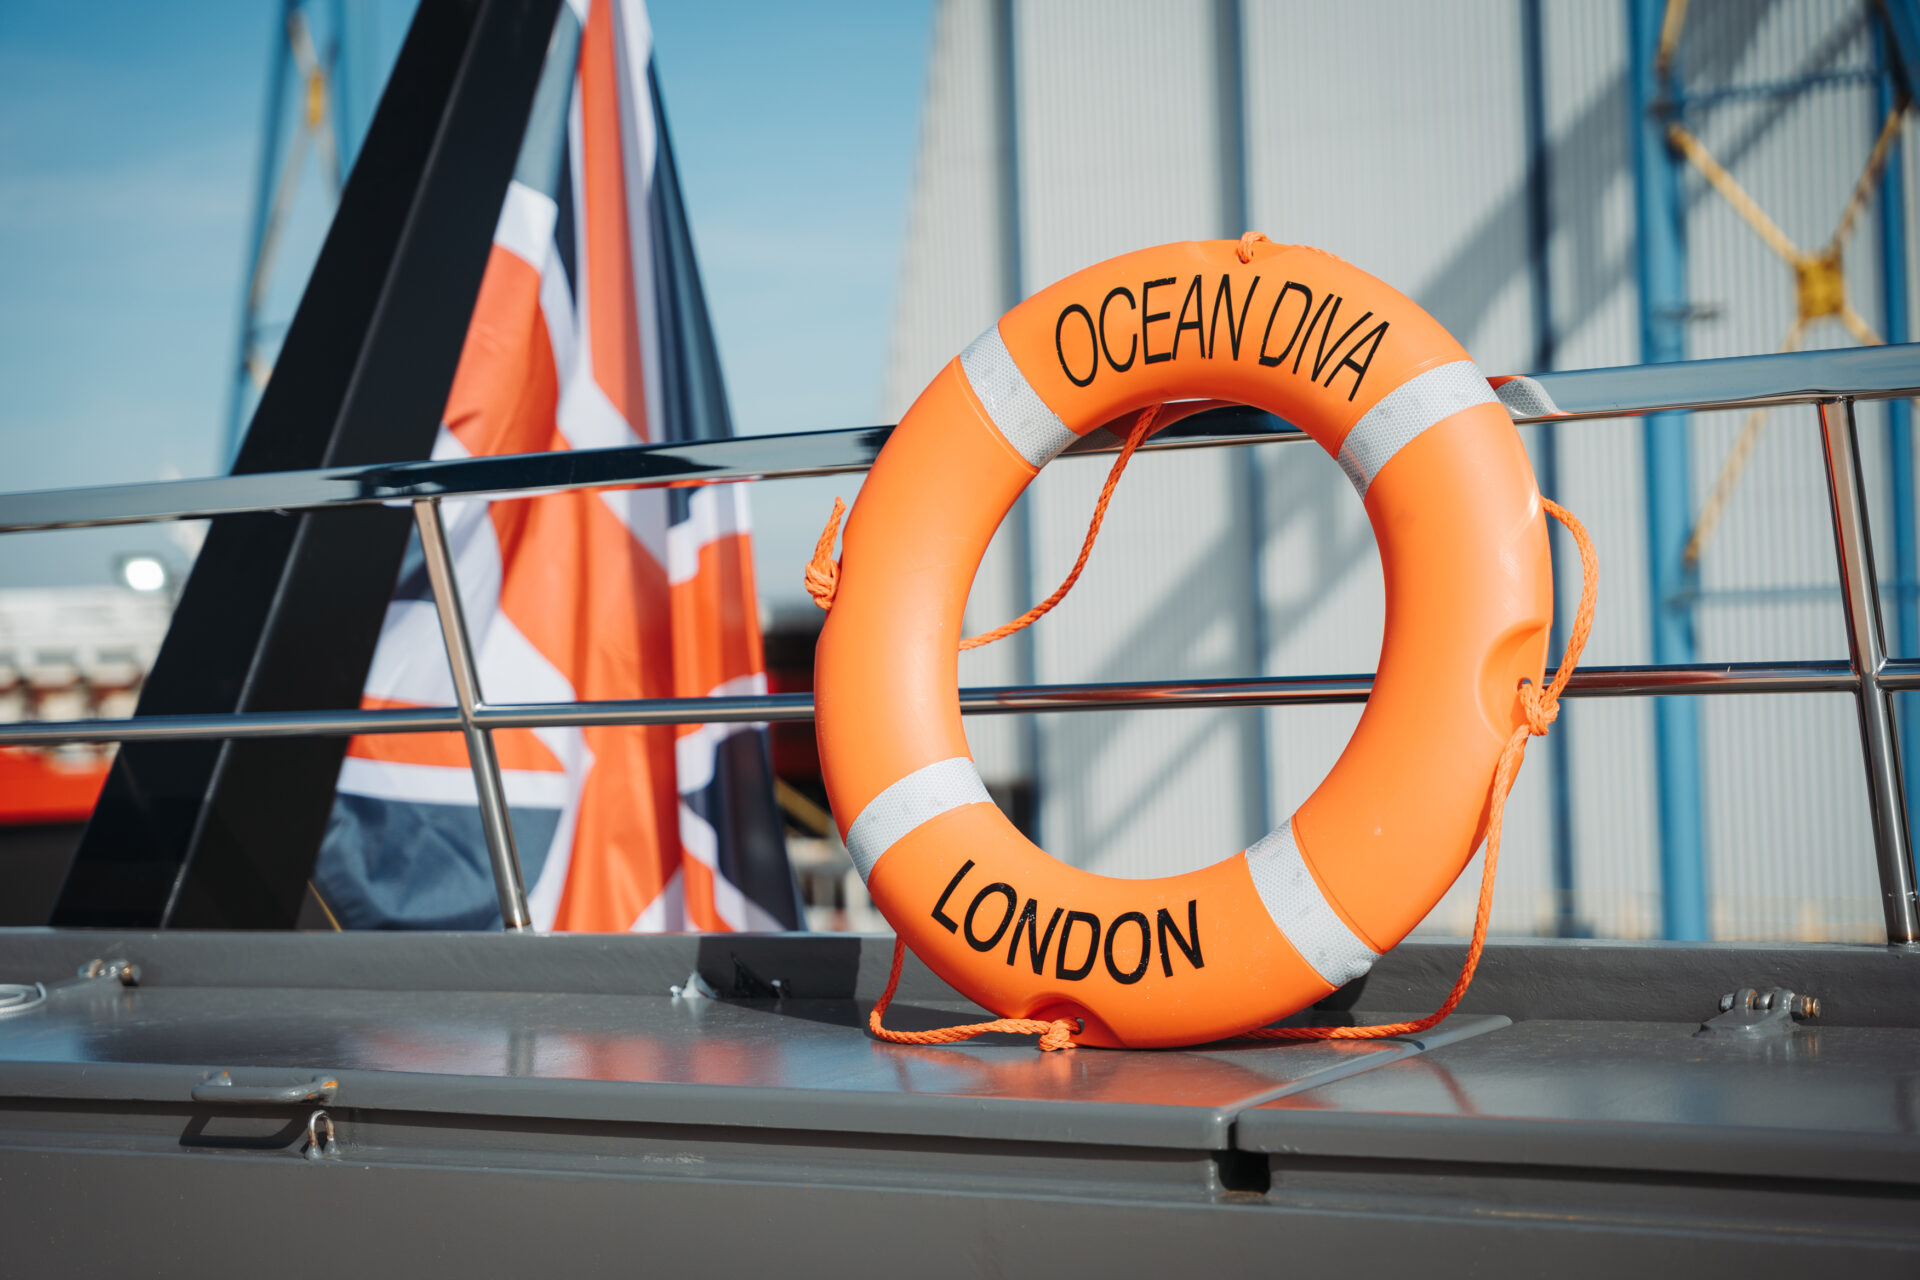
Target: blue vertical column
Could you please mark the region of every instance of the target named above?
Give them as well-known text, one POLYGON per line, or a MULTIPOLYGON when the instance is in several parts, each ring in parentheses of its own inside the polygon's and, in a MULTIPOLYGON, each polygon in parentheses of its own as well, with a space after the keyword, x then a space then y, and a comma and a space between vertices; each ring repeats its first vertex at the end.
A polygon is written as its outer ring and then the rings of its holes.
MULTIPOLYGON (((1000 310, 1009 311, 1024 298, 1024 275, 1020 171, 1017 18, 1015 0, 994 0, 990 10, 993 127, 999 185, 997 206, 1000 256, 1000 310)), ((1045 843, 1043 820, 1046 797, 1043 776, 1044 744, 1039 716, 1022 716, 1022 740, 1027 759, 1029 790, 1025 814, 1016 816, 1016 822, 1024 821, 1023 833, 1037 843, 1045 843)), ((1009 551, 1016 562, 1015 598, 1026 603, 1035 600, 1033 516, 1034 495, 1030 489, 1020 497, 1006 518, 1013 545, 1009 551)), ((1024 685, 1038 684, 1037 640, 1031 630, 1017 637, 1017 680, 1024 685)))
MULTIPOLYGON (((239 449, 255 390, 249 361, 262 320, 259 309, 265 300, 265 281, 257 278, 262 270, 260 257, 273 212, 289 135, 304 128, 305 85, 294 66, 289 24, 297 13, 310 22, 320 7, 319 0, 281 0, 276 9, 267 97, 262 119, 263 135, 244 276, 238 354, 229 392, 227 446, 229 462, 239 449)), ((317 54, 325 70, 329 121, 343 183, 350 171, 371 116, 379 80, 373 14, 367 0, 328 0, 326 24, 314 33, 317 54)))
MULTIPOLYGON (((1892 653, 1911 658, 1920 648, 1920 549, 1916 548, 1915 491, 1911 401, 1898 400, 1887 403, 1894 590, 1892 653)), ((1879 240, 1883 294, 1883 333, 1888 343, 1905 343, 1910 339, 1906 218, 1902 150, 1896 142, 1883 172, 1879 193, 1879 240)), ((1914 744, 1920 741, 1920 698, 1906 693, 1895 698, 1897 734, 1903 745, 1904 786, 1909 814, 1920 812, 1920 767, 1914 744)), ((1895 51, 1882 14, 1872 23, 1876 57, 1881 68, 1871 129, 1876 135, 1899 97, 1893 69, 1895 51)))
MULTIPOLYGON (((1627 0, 1629 48, 1629 118, 1637 200, 1636 250, 1643 363, 1684 360, 1688 292, 1680 163, 1665 139, 1665 125, 1674 104, 1673 78, 1655 65, 1665 0, 1627 0)), ((1643 420, 1652 657, 1659 665, 1696 661, 1693 613, 1698 571, 1687 566, 1682 555, 1691 524, 1690 458, 1686 414, 1657 414, 1643 420)), ((1664 697, 1653 700, 1658 775, 1663 934, 1672 940, 1704 940, 1709 936, 1702 815, 1698 705, 1691 697, 1664 697)))
MULTIPOLYGON (((367 118, 359 98, 369 77, 367 68, 360 65, 368 42, 358 29, 359 23, 350 22, 348 0, 331 0, 330 11, 332 29, 330 34, 331 56, 322 55, 330 64, 329 85, 330 105, 343 188, 357 153, 361 122, 367 118)), ((355 15, 363 22, 367 20, 363 5, 356 2, 352 6, 355 15)))
MULTIPOLYGON (((392 13, 394 7, 379 0, 331 0, 330 12, 332 20, 330 72, 335 130, 343 181, 350 173, 384 86, 386 63, 393 56, 392 33, 383 29, 382 12, 392 13)), ((416 0, 404 0, 396 16, 410 18, 416 0)))
POLYGON ((285 132, 283 109, 292 57, 287 35, 287 22, 297 0, 284 0, 277 8, 270 55, 271 63, 265 108, 262 114, 263 130, 260 164, 256 176, 249 244, 241 285, 242 299, 238 352, 230 386, 225 461, 230 464, 238 451, 246 424, 243 419, 251 387, 248 359, 256 319, 254 302, 255 276, 271 208, 285 132))
MULTIPOLYGON (((1544 52, 1541 0, 1521 0, 1523 116, 1528 167, 1526 181, 1532 347, 1530 372, 1550 372, 1557 360, 1549 254, 1551 219, 1551 173, 1545 99, 1544 52)), ((1541 743, 1549 776, 1551 853, 1554 896, 1552 933, 1559 937, 1581 936, 1586 932, 1577 913, 1577 881, 1573 837, 1571 762, 1564 706, 1559 730, 1541 743)), ((1562 499, 1557 451, 1557 425, 1549 423, 1536 427, 1534 462, 1542 491, 1553 498, 1562 499)), ((1549 645, 1554 660, 1565 652, 1567 610, 1562 607, 1562 560, 1556 559, 1554 620, 1549 645)), ((1563 555, 1565 540, 1555 538, 1563 555)))
MULTIPOLYGON (((1249 209, 1243 45, 1244 21, 1241 0, 1215 0, 1213 8, 1220 220, 1218 231, 1222 239, 1236 240, 1253 226, 1249 209)), ((1230 462, 1239 490, 1240 519, 1246 536, 1248 613, 1247 646, 1251 657, 1246 669, 1255 677, 1266 675, 1268 636, 1264 570, 1266 526, 1261 464, 1255 449, 1242 449, 1230 462)), ((1239 714, 1250 718, 1243 785, 1246 795, 1245 829, 1265 833, 1276 825, 1272 769, 1274 708, 1258 705, 1239 714)))

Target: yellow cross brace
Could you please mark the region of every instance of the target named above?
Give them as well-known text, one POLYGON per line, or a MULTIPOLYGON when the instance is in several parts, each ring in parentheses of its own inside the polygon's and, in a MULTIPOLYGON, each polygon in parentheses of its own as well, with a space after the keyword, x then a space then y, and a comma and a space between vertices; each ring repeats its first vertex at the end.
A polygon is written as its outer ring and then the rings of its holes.
MULTIPOLYGON (((1796 350, 1812 322, 1834 317, 1863 345, 1881 345, 1883 341, 1852 305, 1846 294, 1842 249, 1883 170, 1900 131, 1908 102, 1903 95, 1888 113, 1864 169, 1854 186, 1834 232, 1823 249, 1813 254, 1797 246, 1691 130, 1675 119, 1665 131, 1670 146, 1691 163, 1767 246, 1795 272, 1796 313, 1779 350, 1796 350)), ((1705 545, 1721 519, 1741 473, 1750 460, 1770 412, 1760 408, 1750 413, 1726 458, 1685 546, 1682 559, 1689 568, 1697 564, 1705 545)), ((1670 65, 1686 15, 1687 0, 1668 0, 1656 62, 1664 72, 1670 65)))

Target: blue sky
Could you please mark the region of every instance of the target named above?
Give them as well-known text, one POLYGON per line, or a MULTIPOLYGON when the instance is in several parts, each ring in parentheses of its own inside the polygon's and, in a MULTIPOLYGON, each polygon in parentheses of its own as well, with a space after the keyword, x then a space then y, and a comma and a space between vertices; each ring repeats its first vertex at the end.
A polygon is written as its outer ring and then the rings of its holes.
MULTIPOLYGON (((10 2, 0 6, 0 489, 46 488, 207 473, 223 469, 225 420, 269 52, 278 5, 274 0, 198 0, 192 4, 10 2)), ((856 0, 831 6, 655 0, 651 5, 664 98, 738 425, 754 434, 876 422, 931 30, 931 0, 856 0)), ((115 551, 157 547, 184 561, 164 526, 7 537, 0 559, 0 586, 108 581, 115 551)), ((755 502, 764 542, 788 542, 836 486, 830 481, 759 487, 755 502)), ((378 61, 390 58, 407 22, 406 0, 360 0, 378 61)), ((318 240, 318 188, 311 182, 290 238, 288 263, 300 267, 318 240)), ((784 582, 788 556, 772 554, 762 567, 784 582)))

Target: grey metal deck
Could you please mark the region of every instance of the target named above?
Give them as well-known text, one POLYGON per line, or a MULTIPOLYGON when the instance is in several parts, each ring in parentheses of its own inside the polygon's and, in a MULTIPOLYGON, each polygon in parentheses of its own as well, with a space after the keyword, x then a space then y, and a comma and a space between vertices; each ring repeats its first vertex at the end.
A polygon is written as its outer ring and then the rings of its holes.
MULTIPOLYGON (((1219 1046, 1195 1051, 1038 1053, 1027 1040, 916 1048, 872 1042, 861 1023, 886 974, 887 939, 832 937, 520 937, 452 935, 117 934, 0 930, 0 980, 49 983, 44 1006, 0 1020, 0 1201, 10 1273, 273 1271, 284 1274, 739 1272, 774 1267, 805 1274, 1263 1273, 1303 1265, 1457 1273, 1782 1272, 1843 1263, 1856 1275, 1920 1273, 1920 954, 1892 948, 1494 944, 1464 1011, 1418 1040, 1219 1046), (1693 1035, 1722 992, 1758 984, 1820 995, 1822 1017, 1781 1038, 1748 1042, 1693 1035), (202 1083, 223 1069, 237 1086, 336 1083, 322 1102, 223 1102, 202 1083), (71 976, 94 958, 137 962, 140 986, 71 976), (317 1106, 333 1120, 337 1145, 311 1159, 306 1122, 317 1106), (676 1001, 666 991, 696 967, 724 998, 676 1001), (777 978, 792 992, 785 1000, 731 996, 777 978)), ((1315 1016, 1366 1019, 1430 1008, 1450 979, 1458 945, 1411 942, 1315 1016)), ((911 964, 893 1020, 925 1027, 971 1015, 969 1005, 911 964)))

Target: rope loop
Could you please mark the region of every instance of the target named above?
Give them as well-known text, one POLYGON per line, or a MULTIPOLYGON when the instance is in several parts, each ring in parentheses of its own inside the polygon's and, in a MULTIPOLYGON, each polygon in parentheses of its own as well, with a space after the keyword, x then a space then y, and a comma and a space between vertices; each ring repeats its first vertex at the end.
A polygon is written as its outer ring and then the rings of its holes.
POLYGON ((1433 1013, 1414 1021, 1366 1026, 1314 1027, 1266 1027, 1247 1033, 1245 1038, 1291 1040, 1373 1039, 1415 1034, 1431 1029, 1453 1013, 1469 989, 1483 951, 1489 924, 1495 878, 1502 844, 1505 806, 1523 759, 1529 736, 1543 736, 1558 717, 1560 697, 1578 666, 1591 632, 1597 597, 1598 557, 1584 525, 1560 504, 1543 498, 1544 509, 1565 527, 1577 545, 1582 571, 1581 598, 1563 658, 1552 680, 1543 690, 1531 681, 1523 681, 1518 692, 1526 721, 1513 730, 1499 757, 1492 780, 1482 879, 1470 944, 1461 969, 1447 996, 1433 1013))
MULTIPOLYGON (((1064 580, 1047 598, 1017 618, 990 631, 961 640, 959 648, 964 651, 984 646, 1026 628, 1056 607, 1073 588, 1089 560, 1117 485, 1138 447, 1151 432, 1164 406, 1156 404, 1141 411, 1108 475, 1097 501, 1079 554, 1064 580)), ((832 553, 846 507, 838 496, 804 574, 805 588, 821 610, 830 610, 836 598, 840 565, 832 553)))
POLYGON ((1253 246, 1258 243, 1271 243, 1270 239, 1266 234, 1255 231, 1247 231, 1240 239, 1236 249, 1236 256, 1242 264, 1251 263, 1253 256, 1253 246))
POLYGON ((1141 411, 1109 473, 1096 502, 1085 537, 1075 562, 1058 587, 1044 600, 1017 618, 990 631, 961 640, 959 647, 962 652, 980 647, 1018 632, 1046 615, 1062 601, 1074 586, 1088 562, 1118 482, 1138 447, 1150 433, 1164 406, 1155 404, 1141 411))
MULTIPOLYGON (((874 1038, 892 1043, 924 1045, 954 1043, 990 1033, 1037 1035, 1039 1049, 1049 1052, 1074 1048, 1073 1036, 1083 1029, 1078 1020, 1000 1019, 921 1032, 897 1032, 883 1026, 883 1017, 894 996, 904 963, 905 943, 896 937, 891 971, 886 989, 869 1014, 868 1027, 874 1038)), ((1076 583, 1090 557, 1117 485, 1138 447, 1151 432, 1164 406, 1156 404, 1141 411, 1108 475, 1096 503, 1078 558, 1062 582, 1046 599, 1017 618, 985 633, 960 641, 962 651, 986 645, 1029 626, 1060 603, 1076 583)), ((838 566, 832 557, 832 548, 845 506, 838 498, 806 572, 807 589, 821 609, 831 609, 837 586, 838 566)))
POLYGON ((875 1038, 889 1043, 923 1045, 954 1043, 987 1034, 1036 1035, 1039 1049, 1049 1052, 1075 1048, 1073 1037, 1085 1028, 1080 1020, 1002 1019, 917 1032, 892 1031, 883 1025, 883 1018, 893 999, 902 973, 905 955, 905 942, 896 936, 889 978, 885 990, 870 1012, 867 1028, 875 1038))

